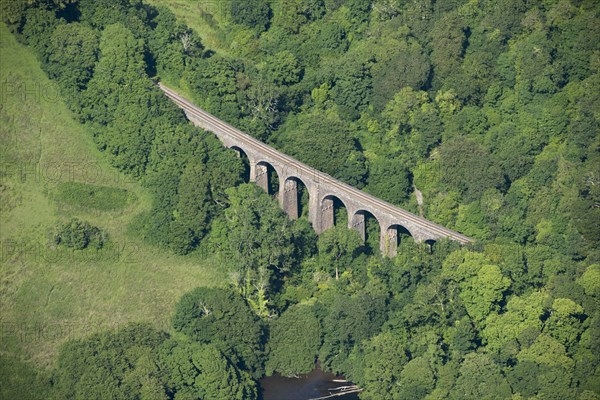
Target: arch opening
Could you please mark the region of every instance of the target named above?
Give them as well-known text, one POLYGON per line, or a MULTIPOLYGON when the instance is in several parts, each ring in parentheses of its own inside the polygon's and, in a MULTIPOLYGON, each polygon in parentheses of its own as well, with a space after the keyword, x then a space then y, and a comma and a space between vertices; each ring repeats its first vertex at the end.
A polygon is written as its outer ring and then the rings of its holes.
POLYGON ((263 161, 261 161, 256 164, 254 182, 266 191, 270 195, 276 200, 279 196, 279 177, 274 167, 270 163, 263 161))
POLYGON ((348 226, 348 213, 345 205, 337 196, 331 195, 326 195, 321 202, 321 232, 335 226, 348 226))
POLYGON ((424 241, 426 248, 429 253, 429 254, 433 254, 435 247, 434 247, 437 242, 433 239, 428 239, 424 241))
POLYGON ((296 177, 288 177, 285 181, 282 188, 280 190, 280 198, 282 207, 291 219, 297 219, 303 217, 308 219, 309 201, 309 193, 307 188, 303 181, 296 177))
POLYGON ((393 224, 388 226, 382 234, 380 245, 381 253, 393 257, 397 255, 398 249, 404 246, 409 246, 414 245, 415 242, 413 237, 409 230, 400 224, 393 224))
POLYGON ((360 210, 355 212, 349 225, 349 227, 358 231, 364 243, 367 254, 373 254, 377 252, 379 248, 380 232, 380 224, 374 215, 370 212, 366 210, 360 210))
POLYGON ((249 183, 251 179, 251 164, 248 156, 244 150, 237 146, 232 146, 228 148, 236 152, 238 157, 242 160, 244 167, 244 172, 243 179, 245 183, 249 183))

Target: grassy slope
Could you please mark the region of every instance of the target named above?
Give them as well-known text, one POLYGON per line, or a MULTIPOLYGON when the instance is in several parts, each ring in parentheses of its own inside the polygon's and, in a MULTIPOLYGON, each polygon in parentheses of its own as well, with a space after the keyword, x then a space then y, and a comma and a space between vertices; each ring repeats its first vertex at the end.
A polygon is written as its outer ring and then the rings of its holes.
POLYGON ((97 151, 88 132, 75 121, 30 51, 18 43, 2 23, 0 27, 0 80, 2 84, 0 107, 0 158, 2 167, 0 179, 0 237, 2 248, 0 271, 0 356, 30 362, 39 367, 50 367, 54 361, 59 345, 69 338, 81 337, 103 328, 115 327, 131 321, 148 321, 167 330, 174 304, 183 293, 197 286, 222 284, 224 277, 216 260, 198 260, 192 257, 178 257, 156 249, 127 234, 126 226, 136 214, 149 207, 150 198, 137 183, 130 181, 110 167, 103 155, 97 151), (64 253, 57 257, 55 251, 48 247, 48 233, 58 219, 66 219, 76 216, 108 231, 113 244, 113 250, 99 255, 64 253), (132 200, 121 210, 107 212, 81 207, 74 207, 60 201, 56 195, 57 184, 74 181, 129 190, 132 200), (37 167, 37 173, 27 172, 23 181, 19 173, 20 166, 37 167), (116 258, 116 247, 121 249, 120 257, 116 258), (28 90, 15 89, 18 84, 28 90))
POLYGON ((224 33, 220 25, 219 17, 224 11, 222 8, 225 2, 218 0, 147 0, 147 3, 156 6, 165 6, 173 12, 179 21, 183 22, 197 33, 200 37, 204 46, 223 55, 227 55, 229 47, 226 42, 224 33))

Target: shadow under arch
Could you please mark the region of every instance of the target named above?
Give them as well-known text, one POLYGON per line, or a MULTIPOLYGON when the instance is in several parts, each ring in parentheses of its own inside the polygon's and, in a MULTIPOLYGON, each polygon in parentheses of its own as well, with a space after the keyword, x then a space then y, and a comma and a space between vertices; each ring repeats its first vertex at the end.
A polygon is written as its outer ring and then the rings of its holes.
POLYGON ((423 241, 430 255, 431 254, 432 254, 434 250, 434 246, 436 245, 437 241, 434 239, 427 239, 423 241))
POLYGON ((238 157, 242 160, 244 167, 244 175, 243 177, 244 183, 249 183, 251 180, 251 162, 246 152, 241 148, 237 146, 230 146, 229 149, 232 150, 236 152, 238 157))
POLYGON ((295 176, 288 176, 283 184, 283 192, 280 190, 281 205, 283 209, 288 215, 290 219, 297 219, 301 217, 309 218, 308 217, 310 195, 307 187, 301 179, 295 176))
POLYGON ((382 236, 380 244, 380 249, 383 254, 390 256, 396 256, 399 247, 405 244, 414 244, 415 242, 413 235, 407 228, 400 224, 391 224, 382 232, 382 236))
POLYGON ((340 198, 332 194, 328 194, 323 197, 320 203, 321 211, 321 231, 324 231, 335 226, 348 226, 348 214, 346 205, 340 198))
POLYGON ((349 227, 352 229, 357 230, 365 245, 366 251, 371 254, 375 253, 379 248, 379 242, 381 235, 380 228, 381 230, 380 224, 374 214, 367 210, 362 209, 355 212, 350 222, 349 227))
POLYGON ((255 175, 254 179, 255 183, 266 191, 270 195, 275 199, 278 199, 279 195, 279 175, 273 165, 267 161, 261 160, 256 163, 255 170, 255 175))

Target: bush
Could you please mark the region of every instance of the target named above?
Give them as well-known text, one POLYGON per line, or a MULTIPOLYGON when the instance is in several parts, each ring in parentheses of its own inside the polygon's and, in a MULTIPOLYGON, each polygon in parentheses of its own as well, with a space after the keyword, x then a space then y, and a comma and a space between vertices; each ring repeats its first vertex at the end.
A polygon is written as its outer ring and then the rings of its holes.
POLYGON ((66 223, 59 223, 53 236, 54 243, 58 245, 63 244, 71 248, 82 250, 88 247, 99 249, 101 249, 107 241, 108 238, 106 233, 97 227, 91 225, 87 222, 74 218, 66 223))

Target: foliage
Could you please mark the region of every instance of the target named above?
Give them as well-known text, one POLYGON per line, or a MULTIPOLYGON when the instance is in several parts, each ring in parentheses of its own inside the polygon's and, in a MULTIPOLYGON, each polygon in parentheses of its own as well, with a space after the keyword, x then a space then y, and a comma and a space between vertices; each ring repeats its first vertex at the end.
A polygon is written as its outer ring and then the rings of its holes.
POLYGON ((465 139, 457 139, 453 141, 445 143, 440 149, 440 167, 442 174, 442 182, 452 188, 457 188, 466 200, 473 200, 481 196, 486 189, 491 188, 503 188, 504 181, 501 171, 494 163, 488 152, 482 146, 471 140, 465 139))
POLYGON ((154 356, 156 349, 165 339, 166 335, 147 326, 134 324, 115 332, 103 332, 84 339, 68 342, 61 351, 58 361, 58 366, 53 379, 56 398, 93 399, 100 399, 109 397, 122 399, 138 396, 145 392, 150 392, 154 395, 162 393, 162 398, 166 397, 160 383, 160 375, 154 356))
POLYGON ((274 23, 293 33, 297 33, 302 25, 322 17, 324 13, 324 4, 323 0, 316 0, 307 2, 300 0, 293 0, 283 3, 278 3, 274 10, 274 23))
POLYGON ((392 50, 377 56, 377 63, 372 67, 371 71, 373 75, 373 106, 377 109, 382 110, 387 102, 393 98, 396 93, 405 88, 410 88, 417 90, 423 88, 429 77, 430 68, 428 59, 418 41, 413 38, 406 38, 390 43, 386 43, 384 47, 392 50))
MULTIPOLYGON (((16 35, 36 52, 43 68, 57 82, 72 111, 90 130, 98 147, 118 170, 140 179, 153 195, 152 207, 136 219, 135 229, 151 241, 185 255, 197 249, 220 252, 235 289, 199 289, 181 299, 174 321, 175 329, 197 343, 167 339, 139 328, 125 332, 126 339, 106 332, 64 350, 55 380, 59 398, 202 397, 256 398, 248 373, 259 378, 265 358, 267 370, 291 375, 309 370, 315 354, 326 369, 343 373, 364 387, 364 398, 589 398, 598 392, 598 224, 598 49, 598 5, 591 2, 461 2, 339 0, 226 2, 225 13, 203 12, 203 19, 221 34, 214 51, 205 49, 199 35, 180 23, 169 10, 135 1, 2 1, 2 16, 16 35), (423 194, 418 210, 431 219, 479 239, 474 247, 452 252, 438 241, 430 254, 402 242, 399 256, 389 261, 367 253, 356 233, 339 226, 315 239, 305 222, 291 223, 264 192, 242 183, 243 163, 208 134, 187 125, 181 111, 165 99, 149 77, 157 77, 188 92, 200 106, 320 170, 392 202, 418 208, 411 196, 413 183, 423 194), (259 318, 275 318, 266 355, 266 335, 259 318), (311 335, 298 341, 295 329, 310 325, 311 335), (154 350, 164 345, 161 359, 154 350)), ((65 200, 106 197, 97 207, 124 208, 128 193, 73 185, 59 186, 65 200)), ((87 225, 78 221, 65 228, 64 236, 78 249, 85 242, 87 225)))
POLYGON ((502 374, 499 367, 486 355, 474 353, 469 353, 465 358, 461 365, 460 374, 450 394, 449 398, 454 399, 484 399, 511 398, 511 389, 506 379, 502 374))
POLYGON ((73 218, 68 223, 58 223, 53 236, 53 242, 56 244, 62 244, 77 250, 82 250, 88 247, 99 249, 103 247, 108 239, 106 232, 105 232, 97 227, 90 225, 88 222, 73 218))
POLYGON ((231 13, 233 21, 238 24, 242 24, 252 28, 256 28, 261 31, 265 29, 269 23, 271 10, 269 4, 266 0, 254 0, 249 2, 234 0, 230 0, 231 6, 231 13))
POLYGON ((461 291, 459 296, 462 300, 468 313, 472 320, 478 323, 484 320, 503 298, 503 292, 510 286, 510 280, 502 275, 500 270, 496 265, 487 264, 485 258, 480 254, 473 254, 467 251, 461 251, 450 254, 445 260, 443 265, 442 276, 446 277, 451 280, 458 283, 461 291))
POLYGON ((364 157, 360 151, 359 143, 350 136, 348 125, 336 116, 324 115, 317 113, 290 120, 284 128, 285 132, 280 138, 284 151, 304 162, 347 183, 361 187, 364 183, 364 178, 367 174, 364 157))
POLYGON ((184 254, 188 252, 195 247, 197 241, 202 239, 208 229, 207 225, 209 220, 213 206, 210 201, 210 193, 209 176, 205 170, 204 164, 198 161, 191 161, 186 167, 179 180, 178 193, 178 202, 173 213, 175 217, 172 223, 171 231, 175 236, 172 245, 175 251, 184 254))
POLYGON ((579 283, 584 289, 586 294, 590 296, 596 297, 600 296, 600 264, 591 264, 586 270, 584 274, 580 277, 579 283))
POLYGON ((295 244, 295 233, 289 220, 278 206, 271 201, 270 197, 255 185, 243 184, 238 187, 227 190, 231 206, 224 212, 227 219, 227 239, 228 249, 233 256, 232 271, 233 284, 240 292, 259 316, 266 316, 271 314, 269 297, 271 292, 276 288, 277 280, 292 269, 295 264, 294 258, 301 250, 295 244))
POLYGON ((359 116, 359 112, 364 110, 369 103, 372 95, 373 88, 372 77, 370 67, 367 63, 354 59, 343 59, 340 66, 337 68, 335 78, 335 85, 332 90, 332 97, 335 102, 340 108, 340 114, 351 119, 355 119, 359 116))
POLYGON ((136 39, 130 31, 122 25, 109 25, 104 31, 100 43, 100 58, 84 95, 83 106, 84 119, 93 121, 93 125, 97 131, 96 138, 99 147, 112 155, 111 161, 118 168, 139 177, 144 173, 150 147, 155 134, 155 127, 150 125, 154 120, 151 116, 155 107, 160 107, 160 102, 164 100, 158 96, 157 90, 145 74, 145 64, 142 53, 144 44, 142 40, 136 39), (122 49, 126 49, 124 54, 122 49))
POLYGON ((182 296, 177 305, 173 321, 173 328, 187 335, 193 340, 200 343, 212 343, 227 356, 238 368, 249 371, 254 377, 262 376, 263 367, 264 331, 262 324, 242 298, 236 293, 229 289, 205 288, 198 288, 182 296))
POLYGON ((334 275, 337 280, 342 272, 350 268, 352 261, 357 255, 362 244, 357 231, 344 228, 338 228, 336 227, 323 232, 320 236, 317 243, 319 256, 319 264, 329 275, 334 275))
POLYGON ((108 396, 120 399, 133 398, 165 399, 178 398, 209 398, 256 399, 256 390, 253 381, 247 373, 239 370, 213 345, 193 343, 188 341, 171 339, 165 333, 159 332, 147 326, 133 324, 114 332, 106 332, 84 339, 70 342, 61 350, 58 367, 54 373, 52 392, 55 398, 94 399, 102 399, 108 396))
POLYGON ((266 363, 266 374, 271 375, 276 372, 284 376, 294 376, 307 373, 314 369, 315 361, 320 345, 321 338, 320 325, 311 305, 298 304, 289 308, 277 319, 271 325, 269 343, 269 357, 266 363))
POLYGON ((526 345, 526 341, 540 333, 542 328, 542 318, 545 312, 544 307, 545 296, 542 293, 534 292, 523 298, 519 297, 514 297, 509 300, 504 313, 500 314, 493 313, 488 316, 483 330, 481 335, 486 342, 486 349, 491 352, 502 352, 504 357, 515 357, 521 346, 526 345))
POLYGON ((406 344, 403 338, 390 332, 384 332, 372 338, 363 345, 362 352, 363 352, 362 359, 357 364, 364 364, 362 375, 359 379, 361 384, 364 384, 367 390, 361 397, 368 399, 398 399, 402 391, 400 381, 403 368, 407 364, 408 360, 406 344))
POLYGON ((386 298, 379 293, 362 293, 354 296, 350 296, 343 294, 335 294, 327 299, 327 307, 321 317, 322 321, 323 343, 319 352, 319 360, 324 367, 336 373, 352 370, 350 354, 355 346, 365 340, 377 334, 385 319, 386 305, 385 307, 386 298))
MULTIPOLYGON (((65 99, 72 101, 78 100, 77 92, 84 90, 92 77, 99 55, 99 40, 98 33, 84 24, 76 23, 58 25, 51 36, 51 40, 48 49, 48 63, 46 69, 50 77, 57 80, 65 93, 65 99)), ((73 103, 72 108, 79 107, 73 103)))
POLYGON ((52 33, 56 27, 65 21, 56 17, 56 10, 39 7, 34 8, 26 9, 23 18, 25 21, 21 31, 24 39, 29 46, 33 47, 41 59, 46 61, 49 54, 49 48, 51 44, 52 33))
POLYGON ((379 198, 394 204, 400 204, 408 198, 411 190, 411 179, 410 174, 403 164, 396 159, 384 158, 386 159, 377 159, 370 164, 368 184, 365 189, 379 198))
POLYGON ((573 397, 573 391, 570 387, 572 377, 573 361, 566 355, 564 346, 545 334, 540 334, 528 348, 522 350, 517 356, 519 363, 509 377, 516 390, 527 396, 538 395, 545 398, 554 399, 573 397))
POLYGON ((237 78, 242 66, 238 61, 220 56, 214 56, 209 58, 195 58, 187 67, 182 78, 194 94, 194 99, 208 111, 217 115, 229 122, 235 122, 241 117, 238 102, 238 93, 239 89, 237 78))
POLYGON ((301 78, 302 69, 293 53, 289 51, 283 51, 272 56, 267 59, 265 64, 265 72, 276 85, 291 85, 299 82, 301 78))
POLYGON ((164 372, 167 392, 175 393, 175 398, 223 398, 241 400, 252 400, 257 398, 255 385, 248 373, 238 370, 223 354, 215 345, 180 341, 170 339, 164 341, 156 351, 158 355, 157 363, 164 372))

